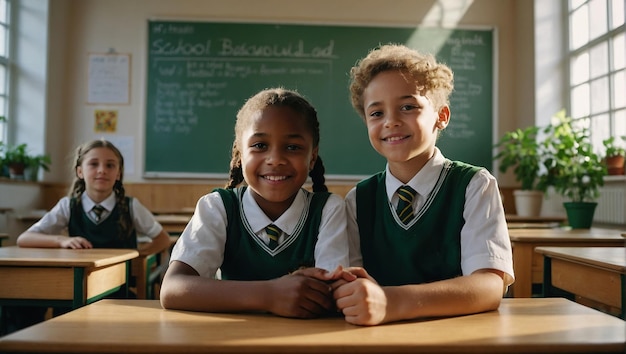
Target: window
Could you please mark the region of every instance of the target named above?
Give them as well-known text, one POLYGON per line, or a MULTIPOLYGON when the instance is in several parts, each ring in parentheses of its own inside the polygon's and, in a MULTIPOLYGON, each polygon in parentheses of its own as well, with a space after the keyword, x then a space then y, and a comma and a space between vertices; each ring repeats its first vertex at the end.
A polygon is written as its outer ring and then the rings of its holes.
MULTIPOLYGON (((7 117, 8 99, 9 87, 8 89, 10 64, 9 56, 10 12, 9 10, 10 0, 0 0, 0 116, 7 117)), ((7 121, 0 119, 0 141, 7 141, 7 121)))
POLYGON ((626 136, 626 99, 625 60, 626 52, 625 41, 624 0, 569 0, 568 14, 569 24, 569 43, 568 47, 570 107, 571 116, 580 125, 590 129, 593 144, 598 153, 603 153, 602 140, 612 136, 626 136))

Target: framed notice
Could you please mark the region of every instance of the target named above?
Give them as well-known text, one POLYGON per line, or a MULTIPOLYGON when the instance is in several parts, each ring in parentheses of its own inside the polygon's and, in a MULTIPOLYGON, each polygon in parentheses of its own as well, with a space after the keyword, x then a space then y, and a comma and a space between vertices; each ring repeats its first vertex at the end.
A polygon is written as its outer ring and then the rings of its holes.
POLYGON ((90 53, 88 56, 88 91, 87 104, 130 104, 130 54, 106 53, 90 53))

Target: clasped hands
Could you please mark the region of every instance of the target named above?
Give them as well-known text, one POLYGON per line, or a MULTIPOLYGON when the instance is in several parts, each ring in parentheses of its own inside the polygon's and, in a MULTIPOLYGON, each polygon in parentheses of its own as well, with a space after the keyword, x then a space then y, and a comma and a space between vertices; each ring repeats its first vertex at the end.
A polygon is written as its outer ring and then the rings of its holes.
POLYGON ((347 322, 360 325, 374 325, 382 322, 386 313, 387 299, 384 291, 370 275, 362 267, 353 267, 345 268, 338 266, 334 271, 328 271, 318 268, 303 268, 275 280, 280 289, 276 289, 283 301, 275 301, 276 306, 271 312, 285 317, 314 318, 332 312, 342 312, 347 322))

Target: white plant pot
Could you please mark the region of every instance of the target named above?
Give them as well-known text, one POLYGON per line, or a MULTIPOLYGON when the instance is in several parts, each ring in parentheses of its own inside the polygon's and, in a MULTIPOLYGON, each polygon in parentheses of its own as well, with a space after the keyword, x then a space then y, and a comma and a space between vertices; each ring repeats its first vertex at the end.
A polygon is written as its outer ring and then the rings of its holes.
POLYGON ((530 190, 515 190, 513 193, 515 198, 514 198, 517 214, 517 215, 525 217, 532 217, 539 216, 541 213, 542 204, 544 196, 544 193, 540 191, 530 190))

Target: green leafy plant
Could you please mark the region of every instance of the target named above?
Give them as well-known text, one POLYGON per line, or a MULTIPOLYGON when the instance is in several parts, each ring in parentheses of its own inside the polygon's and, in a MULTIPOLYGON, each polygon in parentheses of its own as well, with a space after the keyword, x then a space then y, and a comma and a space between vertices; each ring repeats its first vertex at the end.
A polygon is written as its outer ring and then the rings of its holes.
POLYGON ((50 171, 49 167, 51 163, 51 159, 49 155, 45 155, 41 154, 42 155, 38 155, 29 157, 29 161, 27 165, 32 168, 42 168, 46 171, 50 171))
POLYGON ((24 169, 29 168, 35 174, 41 168, 49 172, 49 167, 51 163, 51 159, 49 155, 44 154, 36 155, 29 155, 26 143, 15 145, 8 145, 0 142, 0 164, 7 167, 11 174, 18 176, 23 176, 24 172, 24 169))
POLYGON ((500 160, 499 171, 504 173, 512 167, 516 180, 521 183, 521 190, 539 190, 545 192, 547 186, 543 183, 540 174, 540 169, 543 162, 544 156, 543 146, 538 142, 537 138, 540 128, 536 126, 532 126, 524 129, 518 129, 505 133, 495 145, 500 150, 494 158, 496 160, 500 160))
POLYGON ((556 192, 574 202, 587 202, 596 200, 599 196, 599 187, 604 185, 603 177, 608 174, 607 169, 600 156, 594 152, 591 142, 588 129, 574 126, 572 119, 562 110, 554 116, 552 124, 542 130, 546 137, 541 143, 546 154, 544 165, 547 171, 545 182, 548 186, 553 186, 556 192))
POLYGON ((18 145, 7 145, 5 148, 4 155, 3 159, 5 164, 9 166, 19 164, 27 165, 29 161, 29 156, 27 152, 27 144, 23 143, 18 145))
MULTIPOLYGON (((624 147, 617 145, 615 141, 617 137, 613 136, 612 136, 602 141, 605 148, 605 156, 607 157, 620 156, 626 156, 626 151, 624 147)), ((626 141, 626 136, 622 136, 620 137, 622 141, 626 141)))

